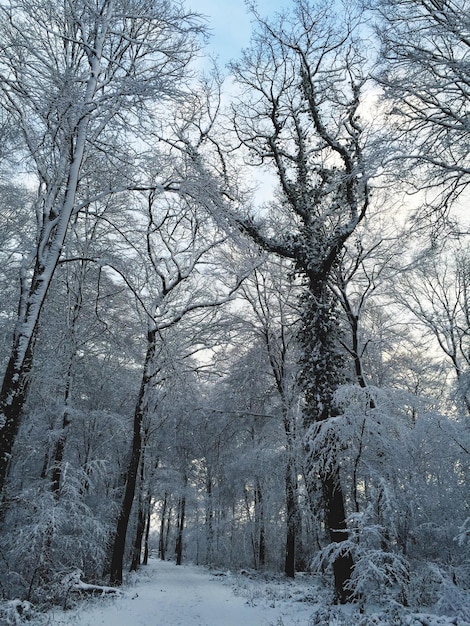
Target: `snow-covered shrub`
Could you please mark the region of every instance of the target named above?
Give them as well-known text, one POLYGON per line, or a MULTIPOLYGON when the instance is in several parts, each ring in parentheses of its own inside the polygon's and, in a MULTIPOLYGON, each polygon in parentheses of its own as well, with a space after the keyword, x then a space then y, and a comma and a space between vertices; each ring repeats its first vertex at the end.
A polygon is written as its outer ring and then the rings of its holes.
POLYGON ((404 604, 438 606, 441 612, 448 612, 454 602, 457 607, 465 605, 465 589, 470 586, 469 550, 465 476, 468 460, 461 453, 468 448, 468 433, 460 421, 426 410, 425 403, 400 390, 362 389, 355 384, 339 388, 335 398, 341 413, 337 417, 315 426, 309 445, 318 464, 327 467, 333 456, 341 467, 341 485, 344 493, 350 494, 345 503, 349 510, 348 523, 349 539, 341 544, 332 544, 320 550, 313 563, 315 569, 330 570, 338 555, 348 552, 352 554, 355 566, 349 585, 352 592, 361 602, 370 603, 378 600, 404 604), (422 579, 418 573, 426 561, 438 564, 439 571, 453 571, 437 582, 433 573, 431 585, 422 593, 416 591, 422 579))
POLYGON ((406 611, 401 606, 389 607, 386 611, 374 612, 365 614, 355 605, 347 607, 341 606, 326 606, 318 605, 313 612, 311 619, 310 626, 403 626, 406 624, 405 620, 406 611))
POLYGON ((101 575, 104 560, 109 528, 85 503, 80 488, 80 475, 70 470, 65 475, 59 499, 49 490, 47 481, 33 484, 18 494, 14 508, 7 512, 4 528, 0 541, 0 552, 3 556, 0 565, 0 575, 4 581, 2 592, 5 597, 19 596, 37 604, 61 602, 62 587, 56 583, 67 573, 78 568, 85 572, 86 577, 96 578, 101 575))
POLYGON ((439 565, 435 563, 416 564, 416 569, 411 590, 413 594, 412 600, 415 605, 423 607, 431 607, 437 614, 444 615, 452 615, 459 619, 470 623, 470 591, 458 585, 454 569, 448 566, 439 565))
POLYGON ((17 599, 13 599, 0 605, 0 618, 5 621, 0 623, 4 623, 9 626, 20 626, 31 620, 33 613, 33 607, 30 602, 17 599))
POLYGON ((349 552, 353 554, 354 568, 348 587, 357 601, 371 603, 379 601, 394 601, 407 604, 408 587, 410 576, 410 566, 407 560, 400 554, 364 545, 359 546, 352 541, 348 541, 340 543, 331 543, 317 554, 312 563, 312 569, 321 570, 332 569, 333 564, 338 557, 349 552))
POLYGON ((391 604, 380 610, 368 610, 364 612, 357 607, 331 606, 320 605, 316 606, 311 617, 310 626, 469 626, 470 622, 451 613, 447 615, 439 615, 421 612, 414 612, 398 604, 391 604))
POLYGON ((361 598, 367 598, 368 602, 392 597, 403 603, 407 604, 407 590, 410 578, 410 567, 408 561, 400 554, 377 549, 365 549, 358 552, 352 577, 350 583, 350 587, 356 597, 361 598))

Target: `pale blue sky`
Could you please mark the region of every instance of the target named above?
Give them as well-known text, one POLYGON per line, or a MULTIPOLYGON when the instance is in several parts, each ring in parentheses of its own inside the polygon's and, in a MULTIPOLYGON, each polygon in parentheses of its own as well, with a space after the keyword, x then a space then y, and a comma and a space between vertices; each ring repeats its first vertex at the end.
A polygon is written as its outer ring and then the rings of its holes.
MULTIPOLYGON (((244 0, 186 0, 189 7, 195 11, 207 16, 212 35, 207 48, 208 53, 218 55, 222 67, 228 60, 238 57, 242 48, 248 45, 252 27, 251 22, 251 17, 248 13, 244 0)), ((289 0, 257 0, 258 9, 262 15, 271 15, 290 5, 289 0)))

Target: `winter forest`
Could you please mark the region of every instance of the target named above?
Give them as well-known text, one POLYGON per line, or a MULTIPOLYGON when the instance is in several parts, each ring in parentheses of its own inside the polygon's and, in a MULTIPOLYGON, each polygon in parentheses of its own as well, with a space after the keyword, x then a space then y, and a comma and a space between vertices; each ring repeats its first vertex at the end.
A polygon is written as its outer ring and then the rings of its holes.
POLYGON ((206 58, 209 20, 178 0, 0 0, 0 605, 17 598, 42 610, 64 601, 67 577, 79 571, 82 582, 119 587, 128 571, 139 570, 152 553, 165 561, 282 574, 289 580, 305 570, 316 574, 331 605, 382 606, 454 616, 454 625, 470 622, 470 503, 467 482, 470 456, 470 259, 468 205, 470 194, 470 1, 466 0, 294 0, 270 19, 249 2, 253 30, 250 44, 225 68, 206 58))

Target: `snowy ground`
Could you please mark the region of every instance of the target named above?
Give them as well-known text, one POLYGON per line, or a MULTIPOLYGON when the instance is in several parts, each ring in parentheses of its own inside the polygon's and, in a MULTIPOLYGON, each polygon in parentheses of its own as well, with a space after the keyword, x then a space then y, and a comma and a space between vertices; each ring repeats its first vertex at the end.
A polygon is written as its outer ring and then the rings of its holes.
POLYGON ((248 572, 216 572, 192 565, 177 566, 173 563, 152 559, 149 565, 141 569, 137 575, 129 576, 119 597, 101 596, 77 601, 74 608, 67 611, 57 608, 45 615, 20 616, 14 611, 7 611, 5 622, 0 615, 0 625, 57 626, 451 626, 470 626, 467 617, 432 615, 428 613, 415 613, 397 605, 389 605, 385 608, 377 607, 362 614, 357 605, 333 606, 328 602, 328 593, 313 575, 299 575, 293 582, 282 576, 252 575, 248 572))
MULTIPOLYGON (((282 582, 283 598, 276 600, 257 591, 245 582, 245 575, 229 576, 217 576, 202 568, 190 565, 177 566, 173 563, 151 560, 129 587, 125 588, 122 597, 95 600, 89 605, 67 613, 57 610, 50 616, 49 625, 100 626, 278 626, 284 625, 308 626, 312 608, 304 602, 295 602, 289 597, 289 583, 282 582)), ((292 584, 292 593, 303 597, 301 580, 292 584)))

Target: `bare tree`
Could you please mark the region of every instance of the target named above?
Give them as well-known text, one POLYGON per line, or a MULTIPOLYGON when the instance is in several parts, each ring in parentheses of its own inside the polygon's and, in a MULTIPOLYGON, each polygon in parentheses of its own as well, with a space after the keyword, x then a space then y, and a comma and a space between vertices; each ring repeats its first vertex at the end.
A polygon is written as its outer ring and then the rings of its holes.
POLYGON ((447 245, 444 249, 430 253, 401 275, 395 290, 395 297, 402 308, 411 313, 421 330, 435 338, 442 353, 446 356, 455 376, 457 404, 464 408, 465 413, 470 413, 470 298, 469 289, 470 267, 469 249, 460 247, 450 252, 447 245))
POLYGON ((391 156, 391 166, 402 177, 413 168, 413 180, 408 176, 408 182, 418 190, 428 189, 432 192, 426 196, 425 208, 433 210, 437 206, 447 212, 468 186, 470 179, 470 163, 468 153, 470 82, 468 59, 470 48, 470 5, 467 1, 445 0, 373 0, 371 4, 378 15, 377 28, 382 47, 377 77, 390 104, 389 111, 392 129, 398 142, 397 149, 391 156))

